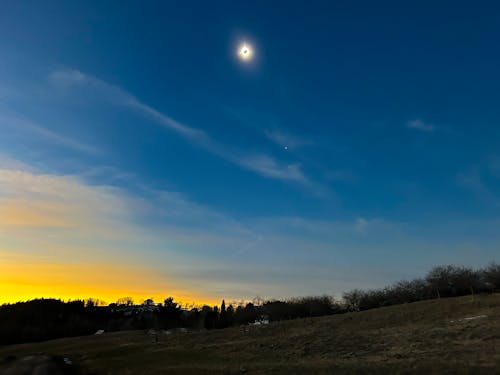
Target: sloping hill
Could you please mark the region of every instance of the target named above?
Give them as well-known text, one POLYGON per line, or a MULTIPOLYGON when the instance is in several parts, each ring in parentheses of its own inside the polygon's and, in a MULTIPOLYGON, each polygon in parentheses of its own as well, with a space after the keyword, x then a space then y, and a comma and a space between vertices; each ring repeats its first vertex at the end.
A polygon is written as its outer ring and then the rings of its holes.
MULTIPOLYGON (((454 298, 421 302, 341 315, 281 322, 263 326, 241 327, 193 333, 180 333, 169 335, 158 333, 157 338, 142 331, 132 331, 56 340, 41 343, 0 347, 0 358, 12 355, 19 357, 36 354, 60 355, 80 364, 82 372, 101 374, 196 374, 200 373, 227 374, 282 374, 405 373, 439 374, 448 373, 500 373, 500 294, 454 298)), ((15 365, 11 363, 0 368, 4 370, 15 365)))

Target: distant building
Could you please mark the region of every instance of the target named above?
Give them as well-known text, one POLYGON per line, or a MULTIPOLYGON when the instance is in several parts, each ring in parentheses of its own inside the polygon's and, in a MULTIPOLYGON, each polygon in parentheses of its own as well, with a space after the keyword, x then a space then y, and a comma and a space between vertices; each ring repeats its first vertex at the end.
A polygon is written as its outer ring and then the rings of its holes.
POLYGON ((252 323, 249 324, 253 325, 266 325, 270 323, 270 321, 269 316, 265 315, 261 315, 259 319, 257 319, 252 323))

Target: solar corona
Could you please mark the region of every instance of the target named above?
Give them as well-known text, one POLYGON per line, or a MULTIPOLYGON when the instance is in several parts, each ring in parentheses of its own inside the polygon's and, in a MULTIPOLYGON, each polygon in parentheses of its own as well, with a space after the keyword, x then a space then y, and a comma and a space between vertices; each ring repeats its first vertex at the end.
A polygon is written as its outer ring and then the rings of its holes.
POLYGON ((252 60, 254 52, 253 51, 252 47, 247 43, 243 43, 239 45, 238 50, 238 56, 240 60, 248 62, 248 61, 252 60))

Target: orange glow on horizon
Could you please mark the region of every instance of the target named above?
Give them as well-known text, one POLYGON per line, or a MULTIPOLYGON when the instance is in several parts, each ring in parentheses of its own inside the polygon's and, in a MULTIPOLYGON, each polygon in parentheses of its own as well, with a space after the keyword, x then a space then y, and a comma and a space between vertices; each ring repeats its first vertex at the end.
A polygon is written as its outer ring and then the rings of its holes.
POLYGON ((171 295, 175 301, 184 305, 220 305, 220 299, 207 297, 187 290, 180 289, 170 282, 137 267, 108 265, 59 263, 27 262, 4 260, 0 251, 0 304, 31 300, 37 298, 55 298, 65 300, 70 300, 94 298, 105 301, 107 304, 112 303, 123 297, 132 297, 136 304, 147 298, 151 298, 158 303, 171 295))
POLYGON ((149 228, 136 224, 133 219, 137 200, 114 187, 90 185, 74 176, 44 174, 26 170, 5 169, 0 166, 0 304, 17 302, 38 298, 54 298, 69 300, 94 298, 111 303, 123 297, 133 297, 135 304, 150 297, 158 303, 171 296, 179 303, 200 305, 205 304, 215 305, 220 303, 220 298, 203 294, 203 285, 198 286, 189 279, 183 283, 180 277, 176 279, 169 277, 168 267, 161 267, 166 257, 147 249, 159 243, 169 242, 162 232, 151 232, 149 228))

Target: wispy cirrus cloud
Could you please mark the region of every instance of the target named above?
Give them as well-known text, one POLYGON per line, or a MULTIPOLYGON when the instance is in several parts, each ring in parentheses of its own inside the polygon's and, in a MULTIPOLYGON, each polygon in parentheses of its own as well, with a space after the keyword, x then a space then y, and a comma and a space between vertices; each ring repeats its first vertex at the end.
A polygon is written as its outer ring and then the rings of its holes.
POLYGON ((435 130, 435 126, 420 119, 415 119, 413 120, 407 121, 406 125, 407 127, 408 128, 413 129, 424 132, 434 132, 435 130))
MULTIPOLYGON (((458 184, 470 191, 481 201, 491 207, 500 207, 500 197, 494 188, 489 185, 485 177, 488 173, 488 169, 480 165, 468 167, 465 171, 458 174, 456 178, 458 184)), ((492 170, 490 165, 489 175, 495 177, 495 169, 492 170)))
POLYGON ((93 146, 84 143, 71 137, 61 134, 37 123, 32 121, 24 116, 2 108, 0 108, 0 128, 7 129, 15 133, 28 134, 39 137, 53 144, 79 152, 82 152, 91 155, 97 155, 101 153, 99 149, 93 146))
POLYGON ((460 186, 468 190, 472 193, 481 201, 489 207, 500 207, 500 195, 498 191, 498 179, 500 179, 500 157, 496 154, 491 154, 489 156, 470 165, 461 172, 457 174, 456 181, 460 186))
POLYGON ((235 147, 220 143, 204 131, 187 125, 152 107, 140 101, 136 97, 119 87, 83 73, 77 70, 60 70, 49 74, 49 81, 60 88, 67 89, 80 86, 93 89, 100 95, 104 97, 113 104, 125 107, 150 119, 165 128, 176 133, 190 142, 240 167, 251 171, 264 177, 293 182, 317 191, 320 185, 311 181, 304 173, 300 165, 281 162, 269 155, 258 153, 248 153, 235 147))
POLYGON ((296 164, 289 164, 284 166, 277 163, 276 160, 266 155, 260 154, 256 154, 254 155, 240 156, 238 163, 247 168, 265 176, 278 179, 295 181, 305 183, 307 182, 301 170, 300 165, 296 164))
POLYGON ((0 154, 0 169, 5 170, 16 170, 33 171, 33 167, 30 166, 30 165, 20 161, 5 154, 1 153, 0 154))
POLYGON ((306 138, 291 134, 291 133, 280 130, 275 129, 273 130, 265 130, 265 134, 267 138, 276 144, 280 146, 291 150, 299 148, 304 146, 313 144, 312 140, 306 138))

